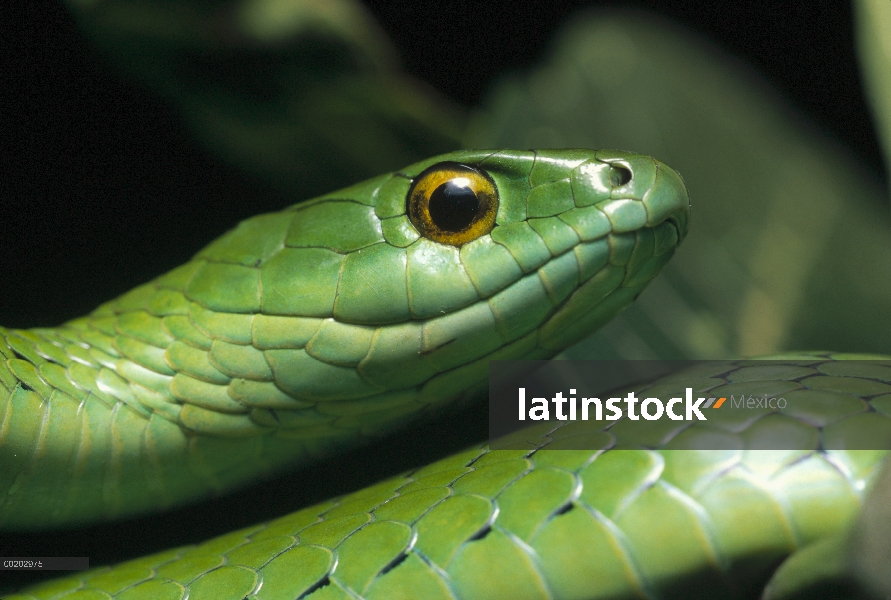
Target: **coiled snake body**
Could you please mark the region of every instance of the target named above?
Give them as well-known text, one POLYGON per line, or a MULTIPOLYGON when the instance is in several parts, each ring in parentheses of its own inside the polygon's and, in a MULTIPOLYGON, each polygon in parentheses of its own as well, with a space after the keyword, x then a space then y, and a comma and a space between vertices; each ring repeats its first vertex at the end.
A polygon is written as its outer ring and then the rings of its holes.
MULTIPOLYGON (((0 527, 13 530, 48 529, 130 516, 193 501, 341 449, 482 392, 490 359, 548 358, 601 326, 631 302, 664 265, 686 233, 690 203, 677 173, 652 158, 618 151, 551 150, 543 151, 463 151, 440 156, 275 213, 249 219, 173 271, 57 329, 0 330, 0 527)), ((882 452, 808 451, 761 453, 643 449, 599 451, 548 450, 549 437, 526 450, 492 451, 483 445, 343 497, 200 544, 41 584, 9 598, 225 599, 364 598, 613 598, 705 593, 747 594, 761 586, 778 559, 799 547, 843 529, 853 517, 882 452)), ((807 393, 806 374, 828 376, 831 356, 812 356, 805 372, 771 372, 788 393, 807 393)), ((811 426, 818 430, 865 412, 881 416, 862 402, 811 426)), ((732 385, 734 376, 725 374, 710 386, 732 385)), ((880 396, 872 387, 859 395, 880 396)))

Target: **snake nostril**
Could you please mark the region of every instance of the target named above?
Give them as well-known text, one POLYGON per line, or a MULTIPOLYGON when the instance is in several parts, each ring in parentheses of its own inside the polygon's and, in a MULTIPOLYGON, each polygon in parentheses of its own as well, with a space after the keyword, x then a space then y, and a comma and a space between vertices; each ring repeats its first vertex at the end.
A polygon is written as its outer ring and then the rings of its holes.
POLYGON ((630 169, 621 165, 611 164, 609 177, 610 183, 612 187, 618 187, 626 184, 633 178, 630 169))

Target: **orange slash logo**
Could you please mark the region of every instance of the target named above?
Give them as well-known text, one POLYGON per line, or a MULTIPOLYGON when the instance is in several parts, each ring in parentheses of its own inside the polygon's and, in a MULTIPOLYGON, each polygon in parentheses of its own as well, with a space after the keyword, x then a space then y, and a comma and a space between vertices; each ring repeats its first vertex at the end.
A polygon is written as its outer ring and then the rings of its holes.
POLYGON ((715 409, 720 408, 726 399, 724 396, 720 398, 709 398, 703 408, 713 408, 715 409))

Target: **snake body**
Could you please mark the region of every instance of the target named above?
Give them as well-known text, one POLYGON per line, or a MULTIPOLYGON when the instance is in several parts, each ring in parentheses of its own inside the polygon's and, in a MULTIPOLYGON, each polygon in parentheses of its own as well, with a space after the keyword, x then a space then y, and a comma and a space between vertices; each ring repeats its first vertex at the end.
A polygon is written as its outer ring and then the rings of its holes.
MULTIPOLYGON (((682 180, 672 169, 648 157, 617 151, 550 150, 546 151, 464 151, 439 156, 284 210, 245 221, 182 266, 70 323, 52 329, 0 330, 0 528, 42 529, 114 519, 161 509, 215 494, 356 443, 480 393, 490 359, 547 358, 605 323, 635 298, 666 262, 686 232, 690 206, 682 180), (437 208, 442 202, 460 205, 455 213, 437 208)), ((558 450, 560 433, 550 432, 522 450, 490 450, 485 444, 337 499, 199 544, 37 585, 11 599, 314 599, 342 598, 509 599, 649 597, 722 593, 743 597, 760 588, 778 560, 800 546, 842 530, 852 519, 883 452, 797 451, 558 450)), ((845 376, 830 355, 807 355, 787 369, 759 375, 737 365, 704 375, 706 389, 727 391, 744 373, 789 393, 810 393, 809 378, 845 376)), ((856 380, 845 410, 804 424, 809 431, 850 430, 862 416, 886 420, 876 399, 891 390, 873 374, 856 380)))

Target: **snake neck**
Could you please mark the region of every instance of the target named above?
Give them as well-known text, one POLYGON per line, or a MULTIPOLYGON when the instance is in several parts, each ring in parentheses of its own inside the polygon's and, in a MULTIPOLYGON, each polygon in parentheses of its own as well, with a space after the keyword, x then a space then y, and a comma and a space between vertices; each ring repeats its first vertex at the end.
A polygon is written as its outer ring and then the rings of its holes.
MULTIPOLYGON (((73 327, 64 327, 23 330, 0 328, 0 383, 8 394, 21 393, 31 394, 41 401, 48 401, 62 394, 79 402, 84 400, 94 387, 103 364, 113 364, 115 358, 86 342, 77 335, 77 329, 73 327), (104 357, 99 360, 100 353, 104 357)), ((103 336, 104 347, 111 347, 111 336, 103 336)), ((98 397, 105 397, 105 393, 98 390, 98 397)), ((98 342, 100 336, 94 336, 98 342)))

